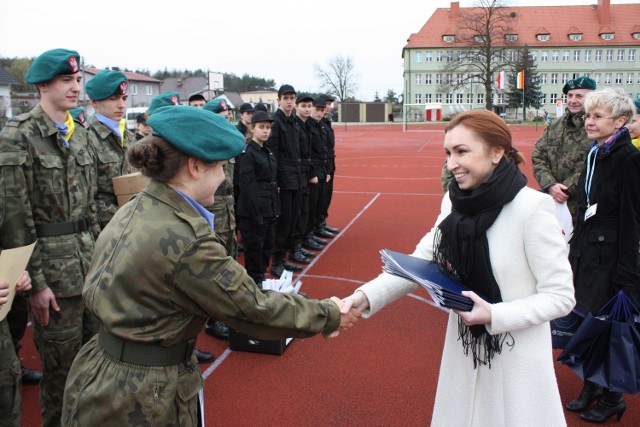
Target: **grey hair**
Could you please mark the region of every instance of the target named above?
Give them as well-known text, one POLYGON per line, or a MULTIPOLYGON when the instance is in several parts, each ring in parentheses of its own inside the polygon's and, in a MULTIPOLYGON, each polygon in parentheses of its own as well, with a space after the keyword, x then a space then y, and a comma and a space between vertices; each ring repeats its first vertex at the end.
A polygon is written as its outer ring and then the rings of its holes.
POLYGON ((626 117, 626 122, 629 122, 635 113, 635 107, 632 100, 622 87, 606 88, 590 92, 585 97, 584 107, 586 112, 599 107, 610 109, 614 118, 622 117, 626 117))

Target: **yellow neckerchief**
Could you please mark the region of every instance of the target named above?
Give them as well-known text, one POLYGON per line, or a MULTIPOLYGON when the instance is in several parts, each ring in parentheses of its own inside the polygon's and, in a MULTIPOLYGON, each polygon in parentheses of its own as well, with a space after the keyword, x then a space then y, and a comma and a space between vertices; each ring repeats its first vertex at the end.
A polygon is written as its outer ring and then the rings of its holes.
POLYGON ((67 114, 65 122, 63 124, 67 126, 68 130, 65 136, 63 137, 68 141, 69 141, 75 129, 75 123, 73 119, 73 118, 67 110, 67 114))
POLYGON ((124 141, 126 125, 126 120, 124 117, 122 120, 121 118, 119 125, 119 129, 121 137, 121 146, 124 147, 124 141))

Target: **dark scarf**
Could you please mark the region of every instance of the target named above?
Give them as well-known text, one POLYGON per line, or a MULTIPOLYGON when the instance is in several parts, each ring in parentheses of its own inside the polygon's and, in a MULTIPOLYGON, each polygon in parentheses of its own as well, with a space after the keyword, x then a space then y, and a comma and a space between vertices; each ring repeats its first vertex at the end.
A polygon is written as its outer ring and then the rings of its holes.
MULTIPOLYGON (((439 224, 434 243, 435 251, 434 258, 445 272, 478 294, 488 298, 491 303, 502 302, 500 290, 491 269, 486 231, 495 221, 505 204, 509 203, 526 184, 527 180, 517 166, 514 160, 503 158, 487 182, 481 184, 471 190, 461 190, 455 180, 450 183, 449 194, 453 206, 452 212, 439 224)), ((474 368, 479 364, 489 364, 495 353, 500 353, 504 342, 509 334, 490 335, 483 324, 469 327, 459 317, 459 339, 462 340, 466 355, 471 350, 474 357, 474 368)))

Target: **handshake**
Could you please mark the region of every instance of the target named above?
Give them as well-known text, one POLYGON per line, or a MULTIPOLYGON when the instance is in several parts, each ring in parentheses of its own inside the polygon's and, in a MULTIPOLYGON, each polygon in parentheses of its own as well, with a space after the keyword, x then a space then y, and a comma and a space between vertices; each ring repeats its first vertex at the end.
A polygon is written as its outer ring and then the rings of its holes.
POLYGON ((341 320, 339 328, 331 334, 329 336, 333 338, 338 336, 340 331, 349 329, 356 323, 361 316, 363 311, 367 310, 369 307, 369 302, 365 294, 360 291, 356 291, 351 295, 343 299, 336 297, 331 297, 331 300, 337 304, 340 309, 341 316, 341 320))

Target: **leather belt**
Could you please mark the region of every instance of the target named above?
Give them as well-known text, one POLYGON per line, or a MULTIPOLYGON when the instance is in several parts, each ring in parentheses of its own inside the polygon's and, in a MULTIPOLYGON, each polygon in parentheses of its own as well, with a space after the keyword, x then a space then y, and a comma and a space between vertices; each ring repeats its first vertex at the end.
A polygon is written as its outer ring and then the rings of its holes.
POLYGON ((45 223, 35 224, 35 230, 38 237, 48 237, 64 235, 75 234, 87 230, 88 226, 86 219, 84 218, 80 220, 68 222, 47 224, 45 223))
POLYGON ((98 342, 105 352, 119 360, 128 363, 145 366, 168 366, 190 361, 195 345, 196 340, 193 338, 186 342, 167 347, 157 345, 141 344, 123 340, 106 332, 102 327, 99 331, 98 342))

